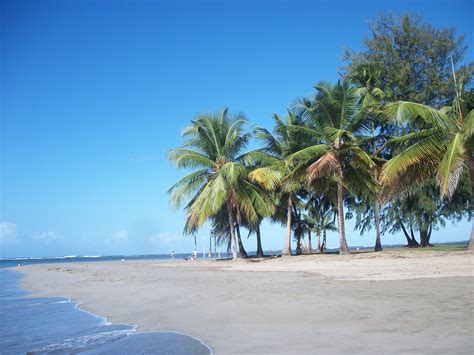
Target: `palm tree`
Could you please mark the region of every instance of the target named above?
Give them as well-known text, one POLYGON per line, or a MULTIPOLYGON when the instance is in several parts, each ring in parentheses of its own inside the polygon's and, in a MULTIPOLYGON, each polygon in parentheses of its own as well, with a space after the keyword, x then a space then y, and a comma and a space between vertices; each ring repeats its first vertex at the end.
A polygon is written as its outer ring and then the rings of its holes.
POLYGON ((343 201, 344 197, 344 190, 359 189, 365 188, 374 189, 376 185, 372 173, 375 164, 367 153, 360 148, 356 134, 365 133, 369 130, 367 126, 366 117, 360 113, 359 107, 360 101, 358 90, 347 81, 340 81, 334 85, 323 82, 316 86, 317 93, 314 100, 302 100, 298 106, 306 118, 310 127, 294 127, 298 130, 304 130, 312 135, 318 144, 311 145, 289 156, 288 160, 294 164, 303 167, 307 167, 308 181, 310 183, 317 179, 331 177, 335 179, 337 184, 337 194, 339 241, 341 254, 349 252, 345 234, 343 201))
POLYGON ((248 172, 245 166, 239 161, 241 152, 248 142, 250 134, 245 132, 244 128, 247 122, 242 113, 230 118, 227 108, 217 114, 200 114, 183 131, 182 135, 186 139, 182 147, 169 151, 168 155, 170 160, 179 168, 192 168, 196 169, 175 183, 168 191, 171 195, 171 203, 176 206, 180 206, 183 200, 191 199, 186 206, 187 218, 184 233, 190 233, 196 231, 205 221, 219 213, 224 208, 226 209, 232 247, 233 259, 237 260, 238 254, 235 232, 235 209, 237 205, 250 220, 257 220, 259 211, 263 214, 270 213, 265 202, 258 192, 258 188, 247 179, 248 172))
MULTIPOLYGON (((371 125, 369 137, 364 137, 363 141, 370 146, 366 149, 371 152, 373 160, 377 163, 374 168, 374 178, 378 181, 382 164, 384 160, 378 157, 378 148, 385 143, 383 137, 383 127, 382 123, 383 109, 382 101, 385 96, 384 92, 376 86, 381 74, 381 64, 369 62, 367 63, 361 63, 355 68, 350 77, 353 82, 359 85, 358 92, 361 102, 361 108, 367 116, 367 120, 371 125)), ((374 213, 374 219, 376 238, 374 251, 382 251, 380 227, 380 198, 377 193, 373 203, 374 213)), ((373 195, 372 191, 368 191, 368 196, 373 195)))
POLYGON ((234 209, 235 211, 236 219, 235 228, 237 232, 236 237, 237 235, 237 241, 239 250, 239 254, 241 258, 245 258, 249 257, 244 247, 241 236, 240 227, 241 226, 243 221, 242 218, 242 213, 239 204, 237 204, 234 209))
POLYGON ((312 196, 309 200, 307 206, 307 214, 306 218, 308 223, 315 232, 317 237, 317 249, 319 253, 325 251, 326 243, 326 231, 336 231, 337 229, 334 223, 336 214, 333 208, 332 202, 323 194, 316 196, 312 196), (321 236, 324 238, 321 244, 321 236))
MULTIPOLYGON (((468 110, 461 95, 462 83, 456 87, 456 94, 451 107, 445 107, 439 110, 418 103, 401 101, 390 105, 387 110, 388 114, 401 124, 408 122, 417 129, 412 132, 395 138, 389 142, 399 147, 399 152, 384 165, 381 175, 381 181, 390 192, 403 190, 407 190, 403 185, 409 180, 413 183, 421 184, 435 172, 441 197, 449 200, 453 195, 456 189, 463 170, 470 169, 471 173, 471 188, 474 187, 474 144, 473 140, 474 124, 474 110, 468 110)), ((468 249, 474 249, 474 220, 468 249)))
MULTIPOLYGON (((312 245, 312 234, 311 232, 315 227, 314 221, 312 219, 309 215, 310 214, 306 214, 304 217, 304 221, 306 228, 308 232, 308 250, 309 254, 313 254, 314 252, 312 245)), ((318 252, 320 248, 320 236, 318 236, 318 252)))
POLYGON ((291 154, 299 150, 308 139, 307 134, 296 131, 288 127, 301 126, 304 124, 301 117, 292 112, 288 112, 285 120, 275 113, 273 117, 274 124, 273 133, 262 127, 256 127, 255 131, 257 138, 264 142, 265 148, 250 153, 249 158, 260 162, 261 167, 251 171, 250 178, 257 182, 269 191, 273 191, 277 190, 281 195, 279 200, 286 200, 286 233, 282 250, 282 255, 287 256, 291 255, 291 240, 292 218, 293 208, 297 198, 296 193, 301 188, 302 180, 302 176, 295 173, 293 164, 288 164, 287 157, 291 154))
MULTIPOLYGON (((308 224, 306 223, 306 219, 303 213, 304 208, 304 204, 302 204, 300 200, 299 203, 293 203, 292 210, 292 228, 294 232, 294 239, 296 242, 296 255, 300 255, 304 252, 302 246, 304 243, 304 235, 308 228, 308 224)), ((305 194, 306 190, 302 189, 298 192, 305 194)))
POLYGON ((255 233, 256 235, 257 248, 256 249, 256 256, 260 258, 263 258, 264 256, 263 247, 262 249, 261 234, 260 227, 261 223, 261 219, 254 225, 249 225, 249 236, 251 233, 255 233))

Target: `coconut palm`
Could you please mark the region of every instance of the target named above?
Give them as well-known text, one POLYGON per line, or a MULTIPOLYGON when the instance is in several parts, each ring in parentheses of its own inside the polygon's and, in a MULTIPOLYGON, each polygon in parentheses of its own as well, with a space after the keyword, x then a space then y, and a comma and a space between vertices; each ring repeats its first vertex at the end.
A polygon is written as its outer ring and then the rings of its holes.
MULTIPOLYGON (((382 101, 385 96, 384 92, 376 86, 381 74, 381 64, 368 62, 359 64, 351 74, 350 79, 358 85, 358 92, 361 108, 365 113, 368 122, 370 122, 370 135, 360 139, 361 143, 366 143, 366 150, 371 152, 371 157, 376 164, 374 170, 374 178, 378 181, 382 165, 385 161, 378 156, 380 152, 378 149, 385 143, 384 135, 383 114, 383 106, 382 101)), ((374 222, 376 235, 374 251, 382 251, 380 228, 380 196, 372 194, 375 191, 366 191, 369 193, 364 195, 364 200, 370 199, 374 212, 374 222)))
MULTIPOLYGON (((465 169, 471 169, 471 187, 474 186, 474 161, 473 154, 474 110, 469 110, 464 103, 461 95, 462 83, 457 88, 455 97, 451 106, 438 110, 428 106, 412 102, 398 102, 390 105, 387 110, 388 114, 402 125, 408 123, 414 128, 411 132, 401 136, 393 138, 390 142, 398 147, 398 153, 384 165, 381 175, 381 181, 389 191, 407 190, 404 185, 409 179, 413 183, 421 184, 425 181, 435 172, 440 191, 441 197, 449 200, 453 195, 458 185, 460 176, 465 169)), ((474 232, 474 223, 469 244, 470 249, 474 248, 473 236, 474 232)))
POLYGON ((326 231, 336 231, 337 229, 334 223, 336 215, 335 211, 334 211, 332 202, 323 194, 317 196, 312 196, 309 200, 307 206, 307 214, 306 216, 307 222, 315 232, 317 239, 317 248, 318 252, 324 252, 326 247, 326 231), (321 241, 321 237, 323 237, 322 244, 321 241))
MULTIPOLYGON (((308 232, 308 250, 309 254, 313 254, 314 252, 312 245, 312 234, 311 232, 315 227, 314 221, 312 219, 309 215, 310 214, 306 214, 305 216, 304 214, 304 221, 306 228, 308 232)), ((318 237, 318 243, 320 243, 320 239, 318 237)), ((318 245, 318 250, 319 252, 320 245, 318 245)))
POLYGON ((311 135, 319 143, 307 147, 289 156, 288 160, 296 165, 307 167, 308 183, 321 178, 334 178, 337 183, 337 198, 340 253, 349 253, 345 234, 343 201, 344 197, 344 190, 350 191, 354 189, 375 189, 376 185, 372 173, 375 165, 370 157, 359 145, 357 134, 363 134, 369 131, 367 124, 366 117, 360 113, 360 99, 357 88, 347 81, 340 81, 335 85, 323 82, 316 86, 317 93, 314 100, 305 99, 300 102, 298 107, 306 118, 309 127, 294 127, 298 130, 304 130, 311 135))
POLYGON ((183 201, 190 199, 185 208, 187 215, 185 234, 195 231, 207 220, 220 212, 222 208, 226 208, 231 239, 233 259, 237 259, 238 253, 235 232, 235 209, 237 205, 251 221, 258 220, 258 212, 265 215, 270 212, 257 187, 247 179, 248 169, 239 161, 241 152, 246 146, 251 135, 245 132, 246 119, 241 113, 231 117, 226 109, 217 114, 205 114, 199 115, 184 129, 182 134, 185 139, 183 146, 168 152, 169 159, 179 168, 191 168, 196 169, 181 179, 170 188, 171 203, 176 206, 180 206, 183 201))
POLYGON ((273 117, 274 124, 273 133, 262 127, 256 127, 255 131, 258 138, 265 143, 264 148, 253 152, 247 157, 259 162, 261 166, 253 170, 250 174, 250 178, 258 183, 266 189, 270 191, 277 191, 280 195, 277 199, 286 201, 286 233, 282 250, 282 256, 291 255, 291 235, 293 207, 297 199, 296 193, 300 190, 303 182, 302 175, 295 173, 293 165, 286 160, 288 156, 302 148, 310 138, 305 132, 298 132, 288 127, 300 126, 305 125, 301 117, 292 112, 288 112, 287 116, 284 119, 276 114, 273 117))
POLYGON ((304 213, 305 207, 306 207, 304 201, 306 199, 307 191, 305 188, 301 188, 296 194, 297 198, 292 207, 292 222, 293 236, 296 243, 296 255, 300 255, 303 254, 303 250, 308 253, 308 248, 304 240, 304 237, 309 228, 306 217, 304 213))

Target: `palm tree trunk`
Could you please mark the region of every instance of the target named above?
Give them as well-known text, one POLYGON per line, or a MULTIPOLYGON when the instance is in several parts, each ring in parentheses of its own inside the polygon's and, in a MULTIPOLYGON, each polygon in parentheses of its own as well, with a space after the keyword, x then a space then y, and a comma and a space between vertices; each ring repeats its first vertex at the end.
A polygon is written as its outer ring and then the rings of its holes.
POLYGON ((344 215, 343 204, 343 173, 341 168, 339 166, 338 172, 339 178, 337 184, 337 190, 338 212, 338 216, 339 238, 340 246, 339 253, 342 254, 350 253, 347 243, 345 235, 344 215))
POLYGON ((311 229, 308 228, 308 241, 309 253, 312 254, 313 254, 312 243, 311 237, 312 239, 311 233, 311 229))
POLYGON ((284 245, 282 251, 282 256, 291 256, 291 232, 292 212, 292 200, 291 193, 288 198, 287 215, 287 230, 285 238, 284 245))
MULTIPOLYGON (((376 198, 374 209, 375 217, 376 240, 375 245, 375 249, 374 247, 375 252, 382 251, 382 248, 380 236, 380 207, 378 202, 376 198)), ((375 180, 379 182, 379 173, 376 167, 374 174, 375 180)), ((372 146, 373 150, 373 154, 376 155, 376 143, 374 139, 373 141, 372 146)), ((374 138, 375 136, 375 125, 373 120, 372 125, 372 137, 374 138)))
POLYGON ((227 203, 228 216, 230 231, 231 236, 232 252, 233 257, 231 258, 235 261, 238 257, 237 251, 237 247, 235 233, 234 224, 233 209, 230 200, 228 200, 227 203))
POLYGON ((262 246, 261 242, 260 227, 260 222, 259 222, 256 229, 257 241, 257 251, 256 256, 259 257, 264 257, 263 249, 262 246))
POLYGON ((378 202, 376 200, 375 205, 375 223, 376 235, 375 250, 376 252, 381 251, 382 251, 382 248, 380 234, 380 207, 378 202))
POLYGON ((322 252, 321 237, 321 232, 318 228, 316 232, 317 234, 317 248, 318 252, 322 252))
POLYGON ((323 242, 321 246, 321 251, 322 253, 326 253, 327 246, 326 241, 326 230, 324 230, 323 235, 323 242))
POLYGON ((237 238, 239 249, 239 256, 242 258, 247 258, 248 256, 245 250, 241 239, 240 228, 239 224, 238 223, 236 224, 237 238))
POLYGON ((301 241, 301 236, 298 236, 297 238, 296 255, 300 255, 302 254, 301 241))

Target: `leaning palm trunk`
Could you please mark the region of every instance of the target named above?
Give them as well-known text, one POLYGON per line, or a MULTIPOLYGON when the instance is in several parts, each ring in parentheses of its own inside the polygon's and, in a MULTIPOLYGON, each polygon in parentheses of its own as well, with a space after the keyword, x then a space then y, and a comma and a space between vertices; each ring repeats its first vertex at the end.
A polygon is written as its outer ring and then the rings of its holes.
POLYGON ((339 238, 340 248, 339 254, 343 254, 351 252, 348 247, 345 235, 344 217, 343 204, 343 173, 341 168, 339 166, 338 171, 339 178, 337 185, 337 190, 338 212, 339 238))
POLYGON ((237 238, 239 249, 239 256, 242 258, 247 258, 248 256, 242 242, 240 231, 240 227, 238 223, 236 224, 237 238))
POLYGON ((260 222, 257 226, 256 230, 257 242, 257 251, 256 256, 259 257, 264 257, 263 249, 262 246, 261 242, 260 227, 260 222))
POLYGON ((290 256, 291 254, 291 232, 292 212, 292 199, 290 194, 288 198, 287 217, 287 231, 286 235, 282 252, 282 256, 290 256))
POLYGON ((233 209, 230 200, 228 200, 227 203, 228 216, 230 231, 231 237, 232 253, 233 257, 232 258, 233 260, 237 260, 238 256, 237 251, 237 247, 235 233, 234 224, 233 209))
POLYGON ((375 226, 376 234, 375 251, 382 251, 382 248, 380 234, 380 207, 378 202, 376 200, 375 205, 375 210, 374 208, 375 214, 375 226))

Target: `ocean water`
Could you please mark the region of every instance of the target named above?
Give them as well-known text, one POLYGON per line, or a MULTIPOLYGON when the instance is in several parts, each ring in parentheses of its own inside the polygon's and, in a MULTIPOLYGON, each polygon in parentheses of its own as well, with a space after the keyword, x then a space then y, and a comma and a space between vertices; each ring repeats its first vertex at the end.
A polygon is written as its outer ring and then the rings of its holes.
MULTIPOLYGON (((26 257, 4 258, 0 258, 0 268, 5 268, 19 265, 42 264, 60 263, 79 262, 98 262, 102 261, 127 260, 169 260, 172 256, 163 254, 158 254, 154 255, 131 255, 93 256, 78 256, 74 255, 70 256, 40 257, 26 257)), ((190 256, 192 254, 175 254, 174 259, 182 259, 186 256, 190 256)))
POLYGON ((80 309, 77 305, 69 299, 56 297, 36 298, 20 288, 19 283, 22 276, 20 273, 2 268, 0 272, 0 354, 140 354, 212 354, 212 350, 207 345, 196 339, 182 334, 171 332, 138 332, 135 325, 110 323, 106 319, 80 309))

